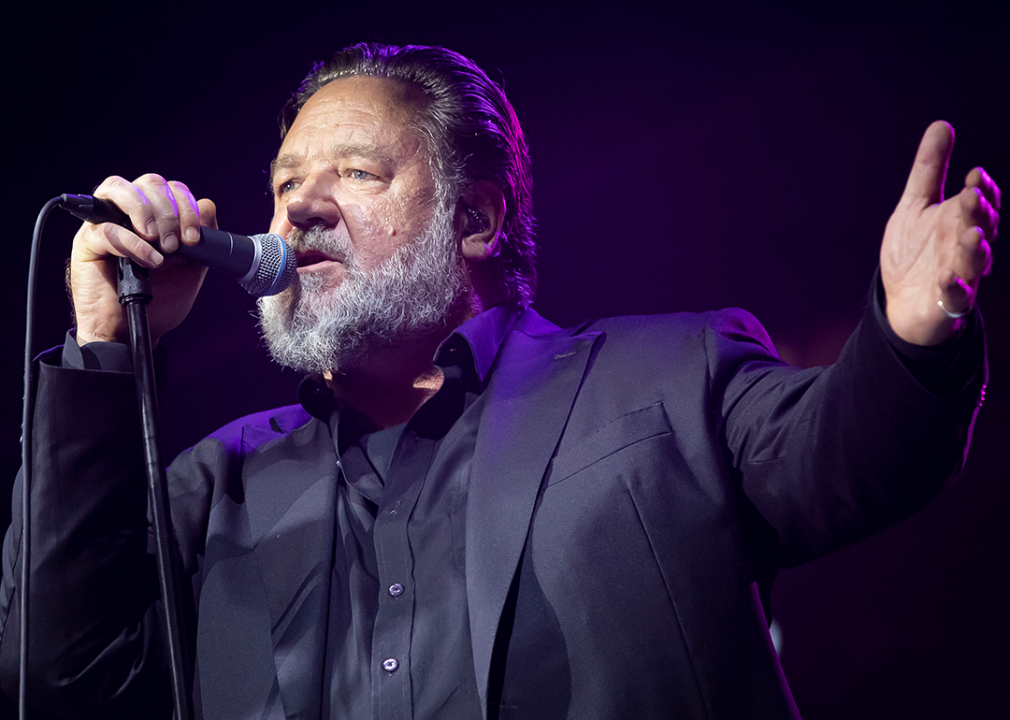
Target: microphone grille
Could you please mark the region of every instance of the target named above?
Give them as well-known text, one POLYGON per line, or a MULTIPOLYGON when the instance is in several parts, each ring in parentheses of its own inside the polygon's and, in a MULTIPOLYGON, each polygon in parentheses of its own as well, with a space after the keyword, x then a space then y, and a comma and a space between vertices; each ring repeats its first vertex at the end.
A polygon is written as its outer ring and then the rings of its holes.
POLYGON ((296 274, 297 263, 295 253, 278 234, 269 233, 251 236, 259 249, 258 265, 252 278, 240 283, 245 290, 255 297, 274 295, 282 291, 292 284, 296 274))

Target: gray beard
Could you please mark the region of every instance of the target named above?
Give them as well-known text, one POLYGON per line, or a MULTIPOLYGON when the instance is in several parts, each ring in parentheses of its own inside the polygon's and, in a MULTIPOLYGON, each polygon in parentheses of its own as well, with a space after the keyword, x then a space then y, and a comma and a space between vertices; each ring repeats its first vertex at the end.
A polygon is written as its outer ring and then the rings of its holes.
POLYGON ((318 227, 305 232, 295 229, 287 240, 297 250, 314 249, 343 262, 345 273, 340 285, 330 286, 327 278, 312 274, 298 275, 293 285, 280 294, 258 299, 261 329, 274 361, 299 371, 318 374, 351 368, 361 363, 368 355, 397 344, 406 343, 440 332, 445 333, 460 323, 474 302, 472 287, 455 243, 452 208, 440 202, 427 229, 418 237, 406 243, 377 268, 366 272, 357 265, 351 244, 335 231, 318 227))

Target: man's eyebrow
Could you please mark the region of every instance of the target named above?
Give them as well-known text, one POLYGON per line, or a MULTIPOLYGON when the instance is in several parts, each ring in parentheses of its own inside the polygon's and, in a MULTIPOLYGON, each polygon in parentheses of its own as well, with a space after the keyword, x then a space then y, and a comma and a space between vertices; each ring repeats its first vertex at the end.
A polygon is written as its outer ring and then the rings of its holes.
POLYGON ((302 156, 294 153, 287 153, 272 160, 269 167, 269 181, 272 188, 274 178, 278 169, 292 167, 301 162, 302 156))
MULTIPOLYGON (((393 157, 388 151, 373 143, 340 143, 332 146, 330 150, 331 155, 339 158, 358 157, 382 163, 387 165, 393 163, 393 157)), ((299 153, 286 153, 271 161, 269 174, 271 185, 278 169, 295 167, 304 160, 304 156, 299 153)))

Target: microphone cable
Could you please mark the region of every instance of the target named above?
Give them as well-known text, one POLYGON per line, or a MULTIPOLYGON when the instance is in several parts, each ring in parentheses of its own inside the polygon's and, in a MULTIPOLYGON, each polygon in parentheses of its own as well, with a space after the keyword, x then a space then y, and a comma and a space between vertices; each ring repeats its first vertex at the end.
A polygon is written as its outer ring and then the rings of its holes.
POLYGON ((33 419, 35 400, 33 382, 33 359, 35 309, 38 257, 38 250, 45 221, 53 209, 61 204, 63 197, 55 197, 47 202, 37 217, 30 250, 26 307, 25 349, 24 356, 24 385, 21 444, 22 454, 22 487, 21 510, 22 531, 19 558, 21 562, 19 584, 20 624, 19 653, 19 691, 18 706, 19 720, 27 720, 26 694, 27 690, 30 556, 30 503, 32 472, 32 445, 33 419))

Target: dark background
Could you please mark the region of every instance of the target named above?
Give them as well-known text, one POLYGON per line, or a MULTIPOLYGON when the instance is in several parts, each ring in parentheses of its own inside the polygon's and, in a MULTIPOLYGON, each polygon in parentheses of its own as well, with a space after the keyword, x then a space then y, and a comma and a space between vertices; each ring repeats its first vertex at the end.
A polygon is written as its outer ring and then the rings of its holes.
MULTIPOLYGON (((341 7, 334 3, 217 4, 200 10, 174 5, 108 4, 62 12, 35 2, 20 20, 8 14, 4 43, 8 244, 2 295, 8 349, 2 355, 0 458, 4 497, 17 466, 26 266, 34 214, 54 194, 89 191, 108 174, 162 173, 217 201, 222 228, 249 233, 264 231, 272 212, 265 171, 278 143, 275 113, 315 60, 360 40, 447 45, 473 58, 504 86, 523 123, 534 159, 541 281, 537 310, 562 325, 592 316, 745 306, 763 320, 784 356, 802 366, 831 362, 856 321, 874 267, 883 226, 900 193, 922 130, 937 117, 950 121, 959 133, 949 180, 954 193, 971 167, 979 163, 1010 188, 1007 15, 996 3, 919 3, 833 7, 731 3, 655 6, 637 3, 506 6, 444 1, 412 6, 341 7)), ((867 542, 780 576, 774 592, 774 614, 782 630, 782 661, 801 711, 808 720, 844 718, 1004 718, 1010 716, 1010 621, 1007 617, 1010 564, 1006 454, 1010 409, 1006 380, 1010 293, 1000 262, 981 292, 993 376, 965 473, 957 485, 917 517, 867 542)), ((164 340, 173 358, 169 392, 161 398, 169 456, 241 413, 292 402, 297 376, 270 366, 255 330, 251 300, 230 281, 211 276, 188 323, 164 340)), ((42 250, 37 350, 60 342, 70 319, 61 276, 76 223, 61 214, 50 218, 42 250)))

